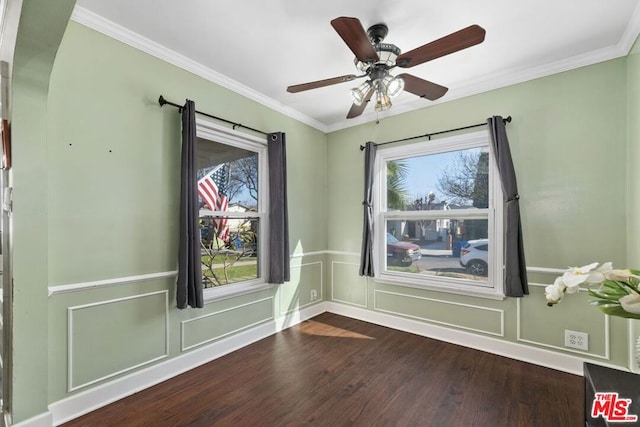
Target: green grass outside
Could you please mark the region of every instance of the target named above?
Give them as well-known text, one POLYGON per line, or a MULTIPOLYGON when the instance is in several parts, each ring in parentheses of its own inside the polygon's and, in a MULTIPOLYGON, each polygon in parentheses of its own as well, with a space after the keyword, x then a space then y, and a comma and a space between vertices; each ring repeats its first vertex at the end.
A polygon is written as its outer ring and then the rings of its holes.
MULTIPOLYGON (((225 262, 229 263, 235 261, 236 257, 237 256, 231 255, 218 254, 213 257, 213 264, 221 264, 225 262)), ((209 264, 211 261, 211 256, 207 255, 203 255, 201 258, 203 264, 209 264)), ((256 260, 256 256, 249 256, 245 257, 241 257, 239 261, 252 261, 256 260)))
POLYGON ((226 285, 243 281, 255 279, 257 278, 257 262, 256 264, 244 265, 227 267, 227 272, 228 282, 225 282, 225 273, 223 267, 213 269, 213 273, 208 269, 203 269, 203 276, 208 277, 213 277, 215 275, 221 283, 219 284, 206 280, 204 282, 204 287, 212 287, 226 285))

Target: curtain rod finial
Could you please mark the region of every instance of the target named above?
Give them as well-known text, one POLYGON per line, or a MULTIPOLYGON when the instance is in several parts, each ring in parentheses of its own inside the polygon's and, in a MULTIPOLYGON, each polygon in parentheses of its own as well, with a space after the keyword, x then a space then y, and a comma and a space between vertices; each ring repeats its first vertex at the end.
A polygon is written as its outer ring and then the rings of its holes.
POLYGON ((365 149, 366 147, 362 145, 360 145, 360 151, 366 150, 365 149))
POLYGON ((167 102, 165 98, 161 95, 160 94, 158 101, 158 102, 161 107, 165 105, 167 102))
POLYGON ((504 121, 504 122, 509 123, 512 121, 512 117, 510 116, 509 116, 505 118, 504 121))

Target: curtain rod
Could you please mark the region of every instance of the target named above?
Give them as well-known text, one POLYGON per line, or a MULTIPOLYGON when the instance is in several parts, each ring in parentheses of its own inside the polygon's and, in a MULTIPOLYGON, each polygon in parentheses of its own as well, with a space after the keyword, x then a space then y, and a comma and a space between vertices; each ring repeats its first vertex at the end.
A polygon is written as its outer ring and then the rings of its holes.
MULTIPOLYGON (((234 130, 238 127, 242 128, 265 135, 269 135, 269 133, 256 129, 234 122, 206 113, 196 110, 195 112, 198 114, 232 125, 234 130)), ((158 102, 161 107, 167 104, 173 106, 177 108, 181 111, 183 106, 166 100, 161 94, 158 101, 158 102)))
MULTIPOLYGON (((480 123, 478 124, 470 125, 453 129, 445 130, 432 133, 428 133, 423 135, 416 136, 375 144, 377 146, 400 142, 427 137, 430 140, 432 136, 452 132, 469 129, 482 126, 486 126, 488 123, 480 123)), ((504 117, 503 122, 506 123, 510 123, 513 117, 509 116, 505 118, 504 117)), ((365 146, 361 145, 359 146, 361 151, 365 149, 365 146)))

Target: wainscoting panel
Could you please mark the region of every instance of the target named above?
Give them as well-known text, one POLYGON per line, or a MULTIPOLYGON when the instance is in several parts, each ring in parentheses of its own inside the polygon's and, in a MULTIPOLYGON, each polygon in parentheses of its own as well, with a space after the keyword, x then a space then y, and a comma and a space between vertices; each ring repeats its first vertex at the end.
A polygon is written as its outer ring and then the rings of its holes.
POLYGON ((68 391, 70 392, 127 372, 167 357, 169 341, 168 332, 168 291, 165 290, 71 307, 67 308, 68 358, 68 391))
POLYGON ((468 304, 456 303, 448 301, 380 290, 375 289, 374 294, 374 309, 378 311, 463 329, 501 337, 504 336, 504 311, 500 309, 490 308, 468 304))
POLYGON ((332 261, 331 266, 331 299, 337 302, 354 305, 360 307, 367 308, 368 304, 367 279, 359 275, 359 264, 355 263, 342 262, 338 261, 332 261))
POLYGON ((273 297, 268 297, 226 309, 213 312, 191 319, 185 320, 181 322, 181 350, 186 351, 191 349, 223 338, 272 320, 274 319, 273 297))
POLYGON ((606 360, 610 360, 610 339, 609 318, 603 314, 595 307, 589 304, 590 299, 587 292, 583 290, 564 299, 560 305, 552 307, 546 307, 543 284, 530 283, 530 295, 525 298, 517 298, 517 341, 524 343, 531 344, 565 352, 585 355, 606 360), (589 341, 587 351, 564 347, 564 330, 587 333, 589 341), (567 313, 588 312, 588 315, 580 316, 567 316, 567 313))
POLYGON ((296 265, 292 263, 290 270, 290 281, 280 285, 278 292, 279 296, 279 314, 282 316, 296 311, 300 309, 319 302, 323 300, 323 262, 317 261, 318 262, 304 263, 296 265))

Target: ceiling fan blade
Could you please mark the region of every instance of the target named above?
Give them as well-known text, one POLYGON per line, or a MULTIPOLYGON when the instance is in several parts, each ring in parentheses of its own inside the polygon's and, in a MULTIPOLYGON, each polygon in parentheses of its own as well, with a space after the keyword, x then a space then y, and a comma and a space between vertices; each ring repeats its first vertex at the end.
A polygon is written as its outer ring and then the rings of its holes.
POLYGON ((357 18, 345 17, 339 17, 332 20, 331 24, 336 31, 354 54, 359 61, 366 62, 375 62, 379 61, 379 57, 367 35, 361 23, 357 18))
POLYGON ((448 90, 448 88, 417 77, 406 73, 396 76, 403 79, 405 83, 404 88, 405 91, 412 93, 422 98, 426 98, 430 100, 435 100, 443 96, 448 90))
POLYGON ((351 74, 317 81, 294 85, 287 87, 287 91, 291 93, 295 93, 299 92, 318 88, 328 86, 345 82, 353 80, 359 76, 351 74))
POLYGON ((407 68, 412 67, 475 45, 484 41, 485 35, 485 30, 481 27, 477 25, 472 25, 468 27, 400 55, 396 58, 396 65, 400 67, 407 68))
POLYGON ((375 90, 373 86, 369 91, 364 99, 363 103, 361 105, 353 104, 347 115, 346 119, 354 118, 361 115, 365 109, 369 102, 375 90))

